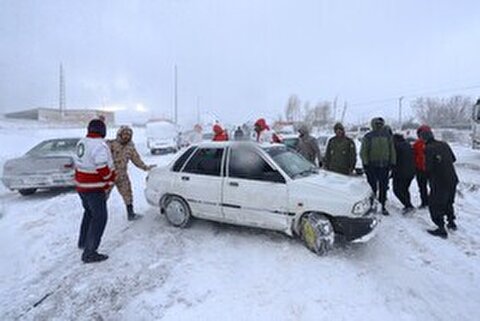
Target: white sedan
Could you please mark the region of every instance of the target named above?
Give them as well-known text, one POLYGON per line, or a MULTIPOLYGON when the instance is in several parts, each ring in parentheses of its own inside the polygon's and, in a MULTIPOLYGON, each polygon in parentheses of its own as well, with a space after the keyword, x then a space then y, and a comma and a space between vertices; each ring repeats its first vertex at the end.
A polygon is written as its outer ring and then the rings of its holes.
POLYGON ((348 241, 361 241, 369 239, 378 222, 375 212, 375 203, 370 187, 361 178, 345 176, 317 169, 300 155, 281 144, 260 145, 252 142, 206 142, 188 148, 166 167, 153 169, 148 175, 145 193, 146 199, 151 205, 159 207, 161 213, 165 214, 167 221, 176 227, 186 227, 193 217, 240 225, 251 226, 280 231, 292 236, 297 235, 303 240, 308 248, 318 254, 325 254, 333 245, 336 235, 341 236, 348 241))

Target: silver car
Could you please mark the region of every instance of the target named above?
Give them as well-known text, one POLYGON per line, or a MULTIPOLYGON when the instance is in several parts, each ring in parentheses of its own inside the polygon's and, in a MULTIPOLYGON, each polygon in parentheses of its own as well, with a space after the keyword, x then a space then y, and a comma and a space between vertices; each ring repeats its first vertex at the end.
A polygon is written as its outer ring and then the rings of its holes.
POLYGON ((75 151, 76 145, 80 138, 65 138, 57 139, 45 140, 34 147, 23 156, 18 158, 8 160, 4 165, 2 181, 5 186, 11 190, 18 190, 21 195, 29 195, 35 193, 38 188, 47 189, 63 187, 70 187, 74 186, 74 165, 73 158, 75 151))

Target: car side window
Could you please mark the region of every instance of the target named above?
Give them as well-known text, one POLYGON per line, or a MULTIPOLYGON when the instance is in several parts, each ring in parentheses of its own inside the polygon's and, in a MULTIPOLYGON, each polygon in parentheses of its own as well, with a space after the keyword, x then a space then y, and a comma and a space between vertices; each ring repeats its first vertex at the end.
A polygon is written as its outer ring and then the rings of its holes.
POLYGON ((193 146, 186 150, 175 162, 172 168, 173 171, 175 172, 179 172, 183 166, 186 161, 190 156, 192 154, 196 147, 193 146))
POLYGON ((188 162, 185 167, 184 171, 189 173, 206 175, 215 176, 220 176, 220 172, 224 148, 199 148, 188 162))
POLYGON ((279 172, 275 170, 254 150, 238 148, 232 148, 231 151, 229 163, 229 177, 273 182, 285 182, 284 178, 279 172))

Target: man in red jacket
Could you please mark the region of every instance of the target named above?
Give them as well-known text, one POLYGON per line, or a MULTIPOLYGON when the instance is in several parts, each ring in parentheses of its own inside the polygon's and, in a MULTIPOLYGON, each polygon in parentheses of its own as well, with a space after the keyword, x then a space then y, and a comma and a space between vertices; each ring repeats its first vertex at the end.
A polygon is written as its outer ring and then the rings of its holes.
POLYGON ((216 124, 213 126, 214 138, 213 136, 213 141, 228 141, 228 135, 226 131, 218 124, 216 124))
POLYGON ((418 208, 426 208, 428 205, 428 192, 427 187, 428 179, 426 171, 425 158, 425 141, 420 138, 421 133, 425 131, 431 131, 430 127, 426 125, 421 125, 417 130, 417 136, 418 138, 415 142, 413 146, 415 164, 416 172, 416 178, 420 193, 421 200, 421 204, 418 208))
POLYGON ((80 197, 84 211, 78 244, 79 248, 84 249, 81 260, 85 263, 99 262, 108 259, 108 256, 97 252, 107 221, 106 191, 112 187, 115 178, 115 174, 112 156, 109 148, 104 139, 106 135, 106 127, 103 121, 99 119, 93 119, 88 125, 88 131, 87 136, 79 141, 76 148, 75 163, 75 177, 76 189, 80 197))

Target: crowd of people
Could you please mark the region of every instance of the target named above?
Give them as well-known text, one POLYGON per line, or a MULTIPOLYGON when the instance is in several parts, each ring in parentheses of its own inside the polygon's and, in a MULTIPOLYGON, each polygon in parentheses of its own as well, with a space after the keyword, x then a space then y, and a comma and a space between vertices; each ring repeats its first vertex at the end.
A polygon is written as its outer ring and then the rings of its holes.
MULTIPOLYGON (((403 214, 414 212, 409 190, 412 180, 416 178, 420 194, 421 204, 417 207, 429 209, 431 219, 438 228, 427 231, 432 235, 444 238, 448 237, 447 229, 457 230, 453 205, 458 181, 454 166, 455 156, 447 142, 436 140, 430 127, 424 124, 417 129, 417 139, 412 147, 399 132, 394 134, 381 116, 371 120, 371 130, 362 139, 360 153, 361 160, 367 181, 381 206, 381 214, 389 215, 386 204, 390 178, 392 179, 393 193, 403 205, 403 214)), ((143 162, 132 141, 133 131, 129 126, 121 126, 114 140, 105 140, 106 126, 102 119, 93 119, 88 125, 86 137, 82 138, 77 145, 75 161, 75 176, 76 186, 84 211, 78 243, 78 247, 83 250, 82 261, 88 263, 104 261, 109 256, 97 252, 107 222, 107 208, 106 204, 113 187, 116 186, 125 203, 128 221, 134 221, 142 216, 134 212, 132 189, 126 166, 130 161, 137 167, 145 171, 152 169, 156 165, 148 165, 143 162)), ((353 139, 347 136, 344 127, 340 122, 333 126, 334 136, 329 139, 323 158, 317 142, 311 134, 307 126, 303 125, 298 128, 297 152, 317 167, 344 175, 353 175, 357 158, 356 144, 353 139)), ((272 131, 264 119, 260 118, 254 124, 252 140, 261 143, 282 143, 281 137, 272 131)), ((215 124, 212 129, 214 134, 213 141, 226 141, 230 139, 228 132, 219 124, 215 124)), ((246 140, 250 138, 240 126, 233 134, 233 140, 246 140)))

